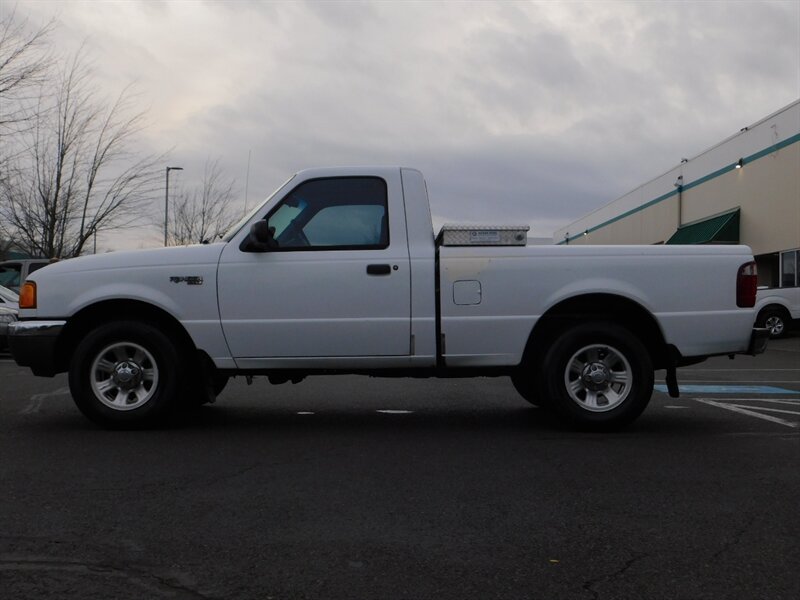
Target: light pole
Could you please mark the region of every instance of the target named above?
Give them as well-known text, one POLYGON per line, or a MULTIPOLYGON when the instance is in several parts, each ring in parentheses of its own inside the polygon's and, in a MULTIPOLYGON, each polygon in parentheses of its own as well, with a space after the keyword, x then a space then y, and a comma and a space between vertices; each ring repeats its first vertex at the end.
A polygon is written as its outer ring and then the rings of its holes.
POLYGON ((167 247, 168 237, 168 215, 169 193, 169 175, 171 170, 183 170, 183 167, 171 167, 167 166, 166 169, 165 204, 164 232, 164 246, 167 247))

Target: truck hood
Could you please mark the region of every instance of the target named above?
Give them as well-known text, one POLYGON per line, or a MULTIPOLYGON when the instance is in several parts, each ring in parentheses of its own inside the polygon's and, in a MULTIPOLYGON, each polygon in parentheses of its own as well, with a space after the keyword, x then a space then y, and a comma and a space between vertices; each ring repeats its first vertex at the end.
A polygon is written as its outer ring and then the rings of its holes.
POLYGON ((60 274, 113 269, 158 266, 184 266, 217 263, 220 255, 226 244, 221 242, 211 244, 184 246, 128 251, 122 251, 96 255, 89 255, 65 260, 54 263, 37 271, 31 275, 30 279, 35 281, 41 276, 47 276, 51 274, 60 274))

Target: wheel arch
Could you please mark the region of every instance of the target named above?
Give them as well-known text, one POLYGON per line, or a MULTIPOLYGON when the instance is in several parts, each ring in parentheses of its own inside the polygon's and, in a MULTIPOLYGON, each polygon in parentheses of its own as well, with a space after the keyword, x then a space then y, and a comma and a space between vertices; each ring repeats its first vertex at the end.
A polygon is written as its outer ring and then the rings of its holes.
POLYGON ((549 346, 567 327, 594 321, 614 323, 623 326, 639 339, 649 352, 653 365, 656 369, 665 368, 670 364, 674 364, 676 350, 667 344, 660 326, 651 312, 637 302, 621 295, 605 293, 592 293, 574 296, 559 302, 545 312, 537 321, 530 334, 527 342, 523 361, 540 359, 549 346))
POLYGON ((757 327, 769 327, 770 331, 770 337, 774 339, 786 336, 794 321, 789 308, 780 303, 770 303, 762 307, 758 312, 756 316, 755 323, 757 327), (772 328, 766 324, 771 315, 777 316, 783 320, 783 325, 780 331, 774 333, 772 328))
POLYGON ((761 317, 761 315, 767 311, 775 311, 780 313, 783 317, 786 320, 787 324, 792 321, 791 313, 788 307, 780 303, 773 302, 768 304, 767 304, 760 308, 757 315, 757 319, 761 317))
POLYGON ((83 308, 68 320, 56 346, 57 367, 59 371, 66 371, 75 349, 85 335, 99 324, 115 321, 141 321, 153 324, 167 333, 169 337, 178 343, 181 351, 189 352, 198 351, 193 340, 184 327, 175 317, 163 309, 143 301, 126 299, 113 299, 98 302, 83 308))

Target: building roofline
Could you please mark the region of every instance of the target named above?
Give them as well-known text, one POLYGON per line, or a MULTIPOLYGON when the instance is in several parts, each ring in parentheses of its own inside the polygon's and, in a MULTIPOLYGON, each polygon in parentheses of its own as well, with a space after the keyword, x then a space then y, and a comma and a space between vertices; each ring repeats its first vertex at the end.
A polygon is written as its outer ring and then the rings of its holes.
MULTIPOLYGON (((658 175, 651 178, 608 202, 570 222, 556 231, 567 230, 578 223, 607 208, 622 199, 668 175, 683 164, 697 159, 741 136, 753 129, 800 105, 800 98, 780 109, 762 118, 750 125, 744 127, 735 133, 686 160, 674 165, 658 175)), ((622 213, 626 214, 640 210, 642 206, 622 213)), ((596 230, 607 223, 604 223, 590 228, 596 230)), ((569 237, 570 240, 577 238, 581 233, 569 237)), ((554 243, 564 243, 556 240, 554 231, 554 243)), ((664 195, 671 196, 672 192, 664 195)), ((657 200, 665 199, 660 196, 657 200)), ((651 202, 644 205, 653 204, 651 202)))

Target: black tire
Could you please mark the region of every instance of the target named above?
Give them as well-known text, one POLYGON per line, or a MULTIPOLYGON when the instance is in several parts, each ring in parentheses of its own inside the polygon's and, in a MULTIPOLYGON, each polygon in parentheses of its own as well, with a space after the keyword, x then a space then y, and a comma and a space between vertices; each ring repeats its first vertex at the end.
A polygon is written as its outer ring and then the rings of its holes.
POLYGON ((654 374, 650 355, 639 339, 628 330, 617 325, 602 323, 587 323, 573 327, 557 338, 545 356, 543 367, 543 382, 549 403, 555 412, 583 430, 607 430, 620 428, 633 422, 645 409, 652 395, 654 374))
POLYGON ((102 325, 90 332, 78 345, 73 355, 69 370, 69 384, 72 396, 80 411, 93 422, 108 428, 139 428, 151 426, 160 422, 177 408, 183 375, 183 369, 179 348, 160 329, 148 323, 133 321, 118 321, 102 325))
POLYGON ((789 321, 786 311, 781 308, 773 307, 766 307, 759 312, 756 322, 756 327, 766 328, 770 330, 770 338, 775 339, 783 337, 787 334, 789 321))

